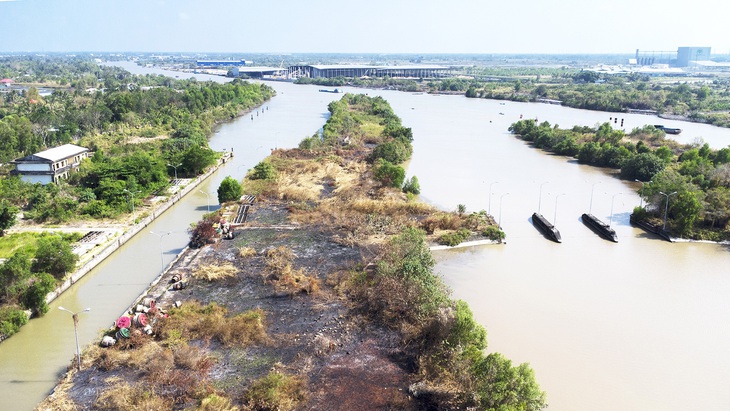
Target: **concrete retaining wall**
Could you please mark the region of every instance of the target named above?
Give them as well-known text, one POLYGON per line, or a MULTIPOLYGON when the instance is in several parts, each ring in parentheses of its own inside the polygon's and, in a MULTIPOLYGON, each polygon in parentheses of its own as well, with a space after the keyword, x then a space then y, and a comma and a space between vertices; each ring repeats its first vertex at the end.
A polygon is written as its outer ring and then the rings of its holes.
MULTIPOLYGON (((128 229, 114 241, 108 245, 100 252, 73 273, 55 290, 46 296, 46 302, 49 303, 57 298, 70 287, 118 249, 171 207, 178 201, 193 190, 202 182, 219 169, 220 166, 228 161, 232 156, 232 152, 224 152, 223 155, 216 165, 210 168, 202 175, 192 180, 189 184, 153 209, 151 214, 132 226, 128 229)), ((183 250, 174 261, 176 261, 185 250, 183 250)), ((163 272, 167 270, 167 266, 163 272)))

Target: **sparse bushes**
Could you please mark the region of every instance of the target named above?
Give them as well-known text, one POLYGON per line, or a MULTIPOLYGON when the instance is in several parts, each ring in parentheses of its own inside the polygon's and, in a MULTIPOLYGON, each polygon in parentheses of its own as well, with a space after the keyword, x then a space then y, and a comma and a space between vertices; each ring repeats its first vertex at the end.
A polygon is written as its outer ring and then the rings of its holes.
POLYGON ((212 338, 227 346, 246 346, 254 343, 266 341, 265 323, 265 315, 263 311, 258 309, 245 312, 232 317, 227 317, 227 309, 213 303, 203 307, 198 303, 188 303, 177 309, 171 310, 169 318, 161 319, 158 334, 164 339, 170 337, 177 338, 179 332, 184 340, 212 338))
POLYGON ((384 247, 380 258, 376 264, 376 281, 372 288, 369 301, 372 310, 388 322, 407 323, 422 327, 424 319, 433 314, 437 308, 447 301, 445 287, 440 278, 432 273, 434 262, 425 240, 425 232, 414 228, 405 228, 400 235, 391 238, 384 247))
POLYGON ((292 262, 294 256, 291 249, 282 246, 270 249, 265 253, 267 270, 266 269, 265 279, 273 284, 278 290, 292 295, 296 293, 303 292, 310 294, 317 292, 320 288, 320 280, 315 276, 307 275, 305 268, 293 269, 292 262))
POLYGON ((463 228, 461 228, 456 231, 443 234, 438 239, 438 243, 444 245, 450 246, 452 247, 458 245, 468 239, 471 234, 470 230, 463 228))

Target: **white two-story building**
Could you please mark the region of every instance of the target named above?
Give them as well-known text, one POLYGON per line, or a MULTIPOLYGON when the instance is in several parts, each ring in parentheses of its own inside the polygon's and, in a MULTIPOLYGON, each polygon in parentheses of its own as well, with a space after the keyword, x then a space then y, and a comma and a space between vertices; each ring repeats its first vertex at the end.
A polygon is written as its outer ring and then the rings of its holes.
POLYGON ((21 176, 22 181, 45 184, 54 183, 62 179, 68 178, 69 173, 78 169, 82 160, 90 156, 90 150, 86 148, 71 144, 67 144, 17 159, 12 162, 17 166, 13 173, 21 176))

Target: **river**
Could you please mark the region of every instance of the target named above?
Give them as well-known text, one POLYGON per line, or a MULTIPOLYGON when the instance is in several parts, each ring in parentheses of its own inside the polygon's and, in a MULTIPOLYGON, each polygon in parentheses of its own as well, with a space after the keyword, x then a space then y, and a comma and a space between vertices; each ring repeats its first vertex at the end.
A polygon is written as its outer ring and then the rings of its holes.
MULTIPOLYGON (((730 293, 730 277, 727 273, 729 250, 726 246, 690 243, 671 244, 628 225, 628 214, 639 202, 636 185, 616 179, 600 169, 579 165, 574 160, 537 151, 507 133, 507 127, 521 116, 564 126, 598 124, 616 115, 547 105, 343 88, 347 91, 383 95, 414 134, 414 152, 407 175, 418 175, 424 200, 450 211, 463 203, 469 211, 490 210, 507 232, 507 244, 435 252, 438 271, 453 290, 453 297, 466 300, 488 332, 489 350, 501 352, 516 363, 530 362, 553 410, 730 409, 730 392, 725 387, 730 378, 730 309, 725 299, 730 293), (620 240, 616 245, 598 237, 578 220, 589 209, 606 222, 610 217, 620 240), (547 241, 531 224, 528 218, 537 208, 562 231, 563 244, 547 241)), ((167 263, 187 243, 186 228, 206 211, 207 196, 195 190, 55 302, 46 316, 32 321, 0 347, 0 409, 29 410, 46 395, 73 357, 75 347, 71 315, 56 309, 60 305, 75 311, 91 306, 91 312, 80 314, 79 337, 83 345, 95 342, 99 334, 160 272, 160 250, 167 263), (161 239, 147 231, 174 233, 161 239)), ((249 115, 219 127, 209 143, 215 150, 234 149, 235 158, 199 187, 214 199, 217 186, 226 175, 240 177, 275 147, 292 147, 321 127, 327 118, 326 104, 342 95, 317 92, 318 87, 271 82, 278 93, 252 121, 249 115)), ((688 143, 700 136, 716 149, 730 144, 730 131, 710 126, 661 120, 651 116, 619 114, 627 130, 650 123, 683 128, 680 140, 688 143)), ((138 73, 154 71, 122 63, 126 69, 138 73)))

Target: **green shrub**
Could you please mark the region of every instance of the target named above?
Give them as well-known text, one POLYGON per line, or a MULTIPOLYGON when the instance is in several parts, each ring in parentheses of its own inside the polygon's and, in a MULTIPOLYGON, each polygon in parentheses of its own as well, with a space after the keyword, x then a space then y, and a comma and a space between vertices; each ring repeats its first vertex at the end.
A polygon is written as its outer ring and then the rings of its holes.
POLYGON ((381 158, 393 164, 399 164, 404 162, 410 158, 412 154, 412 147, 410 143, 399 140, 387 141, 389 142, 382 143, 375 147, 369 159, 374 162, 381 158))
POLYGON ((375 179, 387 187, 394 187, 398 188, 402 187, 405 177, 405 170, 401 167, 382 159, 378 159, 374 171, 375 179))
POLYGON ((219 203, 223 203, 231 201, 237 201, 241 197, 242 193, 242 188, 240 183, 235 179, 230 176, 226 176, 219 186, 217 190, 218 199, 219 203))
POLYGON ((410 179, 406 180, 403 186, 403 192, 407 193, 416 194, 420 194, 420 185, 418 180, 416 176, 412 176, 410 179))
POLYGON ((471 236, 471 232, 467 229, 462 228, 454 232, 450 232, 443 235, 439 237, 438 242, 440 244, 449 246, 453 247, 461 243, 471 236))
POLYGON ((258 180, 268 180, 276 178, 276 170, 270 162, 266 161, 262 161, 255 166, 251 175, 251 179, 258 180))
POLYGON ((424 327, 423 321, 432 315, 437 309, 449 300, 443 283, 439 277, 433 274, 432 269, 435 262, 425 241, 425 233, 421 230, 409 227, 403 230, 399 235, 392 237, 384 249, 384 253, 376 264, 377 282, 372 288, 372 293, 368 302, 373 310, 387 321, 408 322, 424 327))
POLYGON ((503 240, 506 236, 504 232, 499 227, 495 226, 489 226, 483 231, 483 235, 488 238, 494 241, 499 241, 503 240))
POLYGON ((40 315, 45 314, 48 310, 48 306, 45 300, 46 295, 55 289, 56 285, 56 280, 49 274, 41 273, 36 275, 31 285, 27 288, 23 297, 23 306, 40 315))
POLYGON ((535 411, 543 408, 547 405, 545 395, 540 389, 535 379, 534 372, 526 363, 513 368, 511 361, 498 353, 493 353, 476 361, 473 367, 473 371, 476 378, 476 390, 479 397, 479 405, 485 410, 516 410, 535 411))
POLYGON ((40 238, 38 242, 38 247, 31 270, 37 273, 41 272, 48 273, 59 279, 61 279, 68 273, 74 270, 79 257, 74 253, 69 243, 60 236, 55 235, 46 237, 40 238))
POLYGON ((8 307, 0 308, 0 335, 9 336, 15 333, 24 325, 28 322, 28 316, 24 311, 16 308, 8 307))

